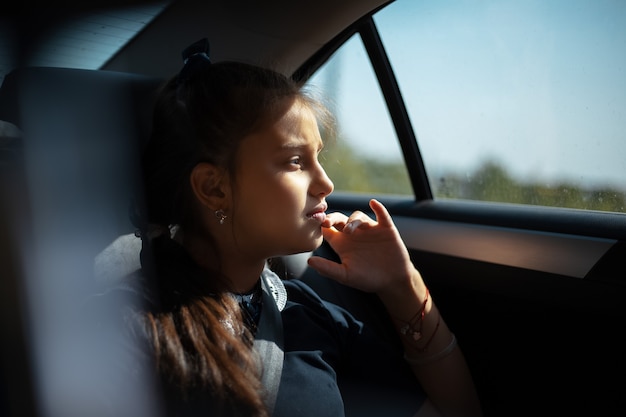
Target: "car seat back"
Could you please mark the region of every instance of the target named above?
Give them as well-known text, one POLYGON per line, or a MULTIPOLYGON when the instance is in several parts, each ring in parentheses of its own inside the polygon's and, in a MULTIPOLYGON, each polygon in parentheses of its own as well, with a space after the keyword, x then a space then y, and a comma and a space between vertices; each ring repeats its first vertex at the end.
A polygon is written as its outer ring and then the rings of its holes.
MULTIPOLYGON (((102 404, 102 395, 109 386, 121 387, 115 401, 130 415, 149 416, 159 415, 148 400, 148 385, 129 387, 123 377, 102 364, 119 353, 120 344, 97 333, 88 337, 79 330, 94 323, 84 318, 84 303, 93 288, 93 258, 116 237, 134 231, 128 216, 131 198, 137 191, 138 153, 149 132, 152 98, 162 80, 122 73, 56 68, 22 68, 6 76, 0 89, 0 122, 21 133, 2 138, 2 154, 20 165, 19 169, 1 170, 2 184, 9 185, 23 178, 23 185, 1 187, 3 202, 20 202, 8 205, 9 218, 3 218, 2 223, 10 226, 9 247, 14 255, 12 268, 4 271, 11 277, 3 277, 2 284, 12 281, 22 318, 15 316, 13 325, 24 323, 30 360, 20 361, 21 373, 32 375, 33 400, 53 414, 78 415, 80 404, 102 404)), ((0 372, 8 372, 6 380, 14 379, 16 371, 12 368, 0 372)))
POLYGON ((80 238, 81 246, 92 251, 100 250, 117 236, 133 230, 128 215, 130 197, 137 189, 138 153, 142 144, 148 137, 151 117, 151 100, 161 80, 124 73, 56 68, 25 68, 7 75, 0 90, 0 119, 16 125, 24 134, 24 157, 31 201, 38 231, 66 241, 74 237, 80 238))

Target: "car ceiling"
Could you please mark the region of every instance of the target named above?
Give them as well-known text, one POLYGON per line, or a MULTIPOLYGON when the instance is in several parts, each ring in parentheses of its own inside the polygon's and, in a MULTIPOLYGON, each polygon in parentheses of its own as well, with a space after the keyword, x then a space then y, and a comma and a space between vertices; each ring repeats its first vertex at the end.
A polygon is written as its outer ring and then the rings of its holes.
POLYGON ((22 8, 0 16, 0 47, 0 80, 13 69, 20 66, 46 66, 110 70, 139 73, 165 78, 177 72, 180 65, 180 52, 188 44, 203 37, 208 37, 211 43, 211 56, 214 61, 235 60, 259 64, 290 74, 350 23, 389 2, 385 0, 321 0, 311 1, 275 0, 264 2, 249 0, 216 1, 200 0, 111 1, 105 3, 91 2, 88 7, 56 2, 54 8, 22 8))

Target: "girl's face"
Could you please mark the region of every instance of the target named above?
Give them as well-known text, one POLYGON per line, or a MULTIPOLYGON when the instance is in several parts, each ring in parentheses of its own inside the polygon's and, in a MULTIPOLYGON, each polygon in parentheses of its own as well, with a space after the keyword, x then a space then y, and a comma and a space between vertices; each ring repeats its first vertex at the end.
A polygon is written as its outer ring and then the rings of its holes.
POLYGON ((296 100, 279 119, 247 137, 241 143, 237 154, 236 183, 233 193, 233 228, 240 249, 246 254, 263 258, 313 250, 322 243, 321 224, 324 220, 327 207, 325 199, 333 190, 333 184, 318 161, 318 157, 323 145, 314 114, 307 106, 296 100))

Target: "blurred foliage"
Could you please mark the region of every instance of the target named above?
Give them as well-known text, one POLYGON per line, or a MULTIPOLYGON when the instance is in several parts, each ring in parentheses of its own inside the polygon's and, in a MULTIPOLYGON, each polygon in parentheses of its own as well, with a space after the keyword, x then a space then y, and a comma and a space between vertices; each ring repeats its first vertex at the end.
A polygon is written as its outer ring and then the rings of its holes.
POLYGON ((334 184, 336 190, 340 190, 361 193, 375 193, 413 195, 412 188, 406 168, 403 162, 393 161, 382 161, 360 155, 341 141, 327 144, 320 158, 321 163, 334 184))
MULTIPOLYGON (((602 187, 587 188, 565 181, 553 184, 530 183, 522 182, 510 176, 504 168, 495 162, 486 162, 473 172, 464 175, 448 172, 431 182, 434 198, 448 198, 545 206, 625 213, 626 209, 626 192, 609 186, 602 187)), ((320 159, 329 176, 333 181, 337 190, 365 193, 376 193, 409 195, 413 194, 407 171, 403 162, 378 160, 374 158, 362 156, 342 141, 336 141, 327 146, 320 159)))
POLYGON ((591 210, 614 212, 626 212, 626 193, 616 188, 608 186, 591 188, 584 188, 571 182, 563 181, 552 184, 531 183, 521 182, 511 177, 503 167, 494 162, 486 162, 474 172, 465 176, 450 174, 441 177, 433 192, 438 198, 456 198, 483 201, 501 202, 591 210))

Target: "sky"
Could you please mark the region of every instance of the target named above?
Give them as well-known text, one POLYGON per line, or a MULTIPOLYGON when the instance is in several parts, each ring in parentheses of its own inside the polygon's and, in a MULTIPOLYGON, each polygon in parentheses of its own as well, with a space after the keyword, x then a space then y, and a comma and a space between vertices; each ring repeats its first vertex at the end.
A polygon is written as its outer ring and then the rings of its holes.
MULTIPOLYGON (((398 0, 374 17, 397 76, 426 165, 431 172, 449 169, 468 172, 488 160, 497 161, 517 178, 545 182, 566 180, 586 185, 608 184, 626 189, 626 0, 588 0, 516 0, 472 1, 398 0)), ((327 70, 311 81, 334 91, 335 109, 345 137, 354 142, 362 153, 391 159, 399 155, 391 124, 381 116, 385 111, 379 91, 373 87, 373 74, 357 37, 350 41, 327 70)))

